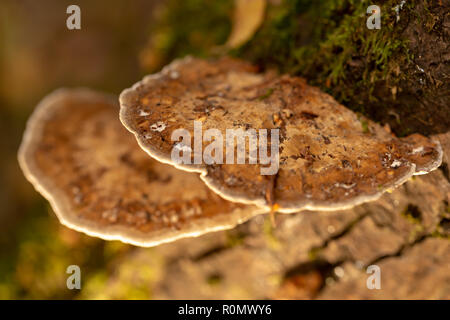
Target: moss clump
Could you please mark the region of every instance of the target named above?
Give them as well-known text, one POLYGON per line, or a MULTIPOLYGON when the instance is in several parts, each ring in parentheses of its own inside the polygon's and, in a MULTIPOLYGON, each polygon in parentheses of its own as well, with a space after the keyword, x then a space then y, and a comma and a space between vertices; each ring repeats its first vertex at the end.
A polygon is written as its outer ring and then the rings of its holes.
MULTIPOLYGON (((352 110, 360 112, 373 120, 388 123, 397 136, 418 132, 426 134, 447 131, 450 119, 446 113, 448 101, 444 95, 446 73, 442 71, 445 66, 444 24, 446 5, 430 1, 412 1, 388 0, 377 3, 381 9, 381 29, 369 30, 365 24, 369 16, 366 11, 371 2, 366 0, 287 0, 276 2, 268 2, 264 23, 257 33, 242 47, 221 53, 226 53, 255 62, 263 68, 275 67, 281 71, 305 77, 312 84, 320 87, 352 110), (425 47, 423 41, 429 43, 425 47)), ((232 1, 211 2, 198 0, 188 0, 180 2, 169 1, 168 12, 163 18, 162 28, 156 28, 155 39, 161 31, 163 39, 153 52, 164 52, 164 57, 158 68, 175 57, 189 53, 203 56, 212 54, 217 45, 225 43, 230 24, 232 1), (196 33, 201 41, 190 41, 196 33)))
POLYGON ((264 100, 270 97, 274 91, 274 89, 273 88, 269 88, 266 92, 266 93, 260 96, 259 99, 260 100, 264 100))
MULTIPOLYGON (((398 35, 401 31, 396 21, 395 1, 387 1, 381 6, 382 18, 382 29, 369 30, 366 26, 367 8, 371 3, 367 1, 353 0, 323 1, 294 0, 296 1, 285 1, 280 7, 271 7, 264 26, 249 43, 234 53, 239 56, 243 56, 265 66, 276 65, 281 71, 302 75, 309 79, 311 83, 320 87, 354 110, 359 111, 368 116, 366 101, 377 101, 376 86, 379 81, 386 81, 394 96, 396 92, 396 86, 400 78, 400 65, 410 63, 407 41, 398 35)), ((402 6, 402 10, 410 10, 412 4, 402 6)))
POLYGON ((309 260, 314 261, 314 260, 318 260, 320 252, 321 252, 322 248, 320 247, 312 247, 308 252, 308 256, 309 260))
POLYGON ((265 236, 266 242, 269 248, 273 250, 280 250, 282 247, 282 243, 277 237, 275 234, 274 226, 273 225, 270 216, 266 216, 264 220, 263 227, 263 232, 265 236))

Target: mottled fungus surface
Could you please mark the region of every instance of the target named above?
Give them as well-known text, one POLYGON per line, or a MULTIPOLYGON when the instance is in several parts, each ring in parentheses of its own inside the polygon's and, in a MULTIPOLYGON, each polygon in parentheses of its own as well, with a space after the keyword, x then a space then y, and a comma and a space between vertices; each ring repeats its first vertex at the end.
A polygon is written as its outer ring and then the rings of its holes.
POLYGON ((208 189, 195 173, 181 171, 152 159, 140 149, 132 135, 122 126, 118 118, 119 110, 117 99, 85 89, 60 89, 43 99, 30 117, 19 152, 19 162, 26 177, 44 197, 48 199, 61 222, 71 228, 108 240, 119 240, 141 246, 151 246, 185 237, 200 235, 207 232, 229 228, 257 214, 263 209, 229 202, 223 199, 208 189))
MULTIPOLYGON (((147 77, 122 93, 120 97, 121 110, 120 115, 121 121, 136 137, 140 146, 153 158, 183 170, 201 172, 201 178, 209 187, 228 200, 274 208, 281 212, 293 212, 305 209, 332 210, 347 208, 368 201, 377 199, 382 193, 403 183, 414 174, 424 174, 438 167, 443 156, 439 143, 417 134, 404 138, 397 138, 379 125, 358 115, 336 102, 332 97, 316 88, 307 85, 303 79, 286 75, 278 76, 272 72, 258 73, 255 67, 245 62, 228 58, 212 61, 188 58, 174 62, 159 73, 147 77), (181 163, 173 160, 172 151, 176 148, 185 150, 186 143, 180 148, 178 141, 171 139, 176 129, 187 129, 191 137, 195 136, 195 123, 201 123, 201 132, 215 128, 224 138, 228 129, 256 130, 265 129, 279 129, 279 169, 275 175, 261 175, 261 167, 268 167, 262 163, 250 164, 249 145, 245 144, 246 152, 245 164, 216 163, 208 164, 204 162, 181 163)), ((192 159, 209 146, 214 139, 201 139, 201 148, 197 149, 193 142, 189 147, 192 159)), ((227 152, 223 142, 223 156, 227 152)), ((268 151, 272 140, 268 139, 268 151)))

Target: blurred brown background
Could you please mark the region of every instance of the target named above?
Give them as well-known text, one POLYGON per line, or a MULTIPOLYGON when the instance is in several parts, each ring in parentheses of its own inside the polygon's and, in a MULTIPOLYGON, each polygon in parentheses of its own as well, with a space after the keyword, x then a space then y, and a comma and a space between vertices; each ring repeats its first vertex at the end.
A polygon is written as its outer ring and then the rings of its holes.
POLYGON ((23 0, 6 0, 0 2, 0 143, 1 149, 0 180, 0 298, 64 298, 75 294, 64 288, 65 269, 68 264, 82 264, 86 260, 94 269, 103 267, 105 250, 102 242, 68 230, 57 222, 47 203, 24 178, 17 164, 16 155, 27 118, 41 98, 56 88, 84 86, 117 94, 143 76, 143 71, 139 64, 139 54, 145 45, 149 34, 149 27, 155 13, 157 1, 139 0, 131 3, 123 0, 101 1, 72 1, 50 0, 43 1, 23 0), (75 3, 81 7, 81 30, 68 30, 66 26, 66 7, 75 3))

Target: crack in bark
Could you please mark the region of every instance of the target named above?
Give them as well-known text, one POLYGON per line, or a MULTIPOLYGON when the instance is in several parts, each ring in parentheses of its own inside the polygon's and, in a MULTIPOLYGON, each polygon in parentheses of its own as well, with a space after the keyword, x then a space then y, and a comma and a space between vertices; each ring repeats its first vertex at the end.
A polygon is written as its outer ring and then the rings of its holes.
MULTIPOLYGON (((251 235, 243 232, 240 232, 235 235, 227 235, 227 240, 224 244, 217 245, 202 252, 189 259, 194 262, 198 262, 206 259, 216 254, 218 254, 226 250, 233 248, 235 245, 231 244, 230 242, 230 238, 232 237, 236 238, 240 241, 251 235)), ((241 246, 245 246, 245 244, 241 244, 241 246)))
POLYGON ((422 242, 426 239, 432 237, 432 235, 430 234, 423 234, 415 239, 414 241, 407 243, 403 244, 396 252, 383 255, 380 256, 367 263, 364 267, 365 270, 368 266, 376 264, 386 259, 394 257, 400 257, 405 251, 422 242))
POLYGON ((329 244, 332 241, 338 240, 346 235, 357 225, 365 218, 372 214, 368 211, 367 211, 363 214, 362 214, 353 220, 348 223, 342 230, 329 237, 325 239, 321 245, 317 246, 313 246, 310 250, 310 252, 316 252, 325 249, 329 244))

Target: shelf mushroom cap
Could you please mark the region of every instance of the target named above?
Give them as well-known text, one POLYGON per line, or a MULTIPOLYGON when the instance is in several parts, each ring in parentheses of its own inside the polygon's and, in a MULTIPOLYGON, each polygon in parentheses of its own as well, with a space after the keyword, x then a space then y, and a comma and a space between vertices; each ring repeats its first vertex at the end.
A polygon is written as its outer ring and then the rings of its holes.
POLYGON ((119 106, 113 97, 86 89, 59 89, 43 99, 34 111, 27 124, 18 156, 20 165, 26 177, 49 202, 61 222, 70 228, 108 240, 118 240, 140 246, 152 246, 182 238, 196 236, 213 231, 230 228, 264 211, 260 208, 228 202, 209 190, 196 174, 184 172, 149 158, 139 147, 133 137, 120 123, 118 118, 119 106))
MULTIPOLYGON (((124 90, 120 96, 120 118, 125 127, 134 134, 140 146, 153 158, 183 170, 201 173, 201 179, 213 190, 228 200, 274 209, 287 213, 303 210, 335 210, 349 208, 361 203, 377 199, 382 193, 407 181, 412 175, 429 173, 440 165, 442 158, 442 151, 439 143, 417 134, 404 138, 397 138, 379 125, 355 113, 336 102, 331 96, 314 87, 309 86, 304 79, 285 75, 279 76, 272 72, 258 73, 257 68, 245 62, 226 57, 218 60, 205 60, 189 57, 173 62, 158 73, 146 77, 131 88, 124 90), (171 154, 177 142, 172 140, 172 133, 179 128, 187 130, 191 137, 195 137, 195 121, 201 122, 202 133, 210 129, 217 129, 225 138, 227 129, 244 130, 279 129, 279 169, 274 176, 261 175, 262 163, 250 164, 247 156, 245 164, 215 163, 181 163, 172 159, 171 154)), ((202 151, 212 142, 201 139, 202 151)), ((192 159, 196 156, 195 146, 191 143, 192 159)), ((249 145, 245 144, 245 151, 249 156, 249 145)), ((226 154, 226 142, 222 152, 226 154)))

